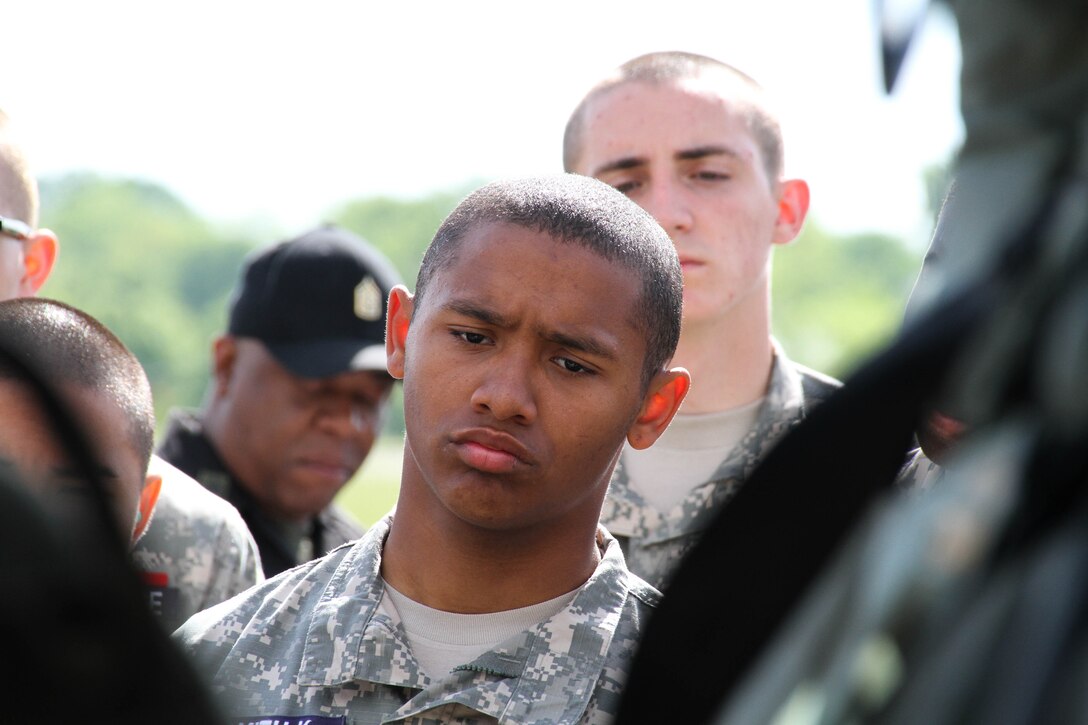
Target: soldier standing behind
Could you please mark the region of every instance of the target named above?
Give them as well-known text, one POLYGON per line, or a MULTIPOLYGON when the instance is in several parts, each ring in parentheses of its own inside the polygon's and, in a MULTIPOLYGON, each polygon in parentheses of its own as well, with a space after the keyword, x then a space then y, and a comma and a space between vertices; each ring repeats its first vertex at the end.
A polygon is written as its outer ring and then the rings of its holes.
POLYGON ((761 89, 752 79, 724 63, 694 54, 667 51, 631 59, 591 89, 572 114, 564 136, 564 163, 566 170, 592 176, 612 185, 651 213, 671 237, 678 252, 684 276, 684 324, 674 362, 690 370, 694 384, 683 410, 656 446, 643 452, 625 448, 602 513, 602 522, 622 542, 630 569, 656 586, 664 587, 672 570, 773 444, 840 383, 791 361, 770 334, 770 279, 772 247, 792 241, 803 226, 810 195, 805 181, 784 178, 781 129, 761 89))
POLYGON ((347 231, 329 225, 254 252, 247 260, 232 298, 228 331, 213 342, 213 381, 203 411, 174 411, 158 452, 162 457, 238 508, 257 541, 265 574, 271 576, 322 554, 363 534, 362 526, 331 501, 361 466, 376 439, 394 381, 385 369, 384 308, 389 290, 400 280, 391 263, 373 247, 347 231))

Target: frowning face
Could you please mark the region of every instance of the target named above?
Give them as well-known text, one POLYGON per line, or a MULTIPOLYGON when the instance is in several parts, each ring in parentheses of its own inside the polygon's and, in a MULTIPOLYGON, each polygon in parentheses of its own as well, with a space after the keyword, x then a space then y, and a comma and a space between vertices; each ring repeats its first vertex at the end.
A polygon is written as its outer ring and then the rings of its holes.
POLYGON ((402 487, 411 492, 397 506, 424 506, 430 515, 492 530, 530 530, 536 527, 595 526, 608 481, 624 439, 643 403, 641 375, 647 345, 635 312, 642 285, 634 273, 582 247, 558 241, 545 232, 494 222, 469 230, 448 265, 436 272, 418 309, 402 288, 394 305, 413 312, 402 352, 390 356, 390 372, 404 379, 406 446, 402 487))

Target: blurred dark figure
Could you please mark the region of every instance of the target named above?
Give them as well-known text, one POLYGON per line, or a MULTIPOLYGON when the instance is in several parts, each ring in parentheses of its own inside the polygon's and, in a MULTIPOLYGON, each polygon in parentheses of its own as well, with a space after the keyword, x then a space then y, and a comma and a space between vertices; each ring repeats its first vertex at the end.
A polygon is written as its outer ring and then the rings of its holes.
MULTIPOLYGON (((0 467, 0 579, 7 594, 0 599, 0 641, 4 642, 0 668, 4 707, 0 720, 6 723, 69 723, 73 722, 162 723, 222 722, 193 672, 146 607, 146 595, 127 557, 128 531, 122 530, 84 434, 74 427, 59 398, 27 367, 21 376, 40 393, 43 412, 53 424, 73 463, 72 475, 85 479, 90 494, 82 499, 83 504, 44 509, 10 466, 0 467)), ((0 355, 9 367, 21 367, 0 338, 0 355)))
POLYGON ((684 563, 646 633, 618 722, 839 723, 1067 723, 1088 722, 1088 486, 1088 145, 1088 4, 1062 0, 958 0, 950 3, 959 23, 963 50, 962 109, 968 136, 955 170, 956 186, 942 210, 941 256, 903 333, 777 447, 684 563), (909 441, 934 409, 963 426, 945 460, 943 480, 920 491, 893 492, 892 483, 909 441), (811 470, 828 471, 826 486, 812 486, 811 470))

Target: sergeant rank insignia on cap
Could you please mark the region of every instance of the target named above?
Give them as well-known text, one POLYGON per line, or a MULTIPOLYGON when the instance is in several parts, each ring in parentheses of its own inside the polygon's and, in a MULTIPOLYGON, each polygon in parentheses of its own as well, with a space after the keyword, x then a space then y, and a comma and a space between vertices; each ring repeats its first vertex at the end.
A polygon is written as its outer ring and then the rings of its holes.
POLYGON ((371 276, 366 276, 356 287, 354 291, 354 312, 357 317, 366 321, 375 321, 380 319, 382 314, 382 293, 376 281, 371 276))

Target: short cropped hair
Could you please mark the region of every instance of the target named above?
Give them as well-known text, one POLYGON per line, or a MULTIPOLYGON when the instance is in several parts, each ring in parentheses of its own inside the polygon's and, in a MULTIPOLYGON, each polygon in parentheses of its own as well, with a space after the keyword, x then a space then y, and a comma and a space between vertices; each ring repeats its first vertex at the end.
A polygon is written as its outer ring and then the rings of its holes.
POLYGON ((0 380, 25 380, 23 368, 11 362, 13 357, 41 377, 54 391, 63 395, 64 386, 75 386, 104 396, 122 410, 128 423, 130 440, 146 467, 152 452, 155 423, 151 389, 146 373, 137 359, 117 337, 93 317, 64 303, 42 298, 19 298, 0 302, 0 347, 6 354, 0 355, 0 380))
POLYGON ((674 354, 680 333, 682 306, 682 275, 676 251, 668 236, 652 216, 613 188, 592 178, 571 174, 497 182, 485 186, 466 197, 441 224, 423 257, 416 282, 415 298, 417 309, 422 305, 430 281, 438 271, 452 263, 460 242, 470 230, 489 223, 511 224, 545 233, 560 242, 578 245, 630 270, 642 280, 643 287, 637 308, 630 312, 644 331, 647 345, 642 380, 644 390, 654 375, 663 369, 674 354))
POLYGON ((768 177, 774 184, 783 174, 783 143, 780 123, 771 108, 762 87, 751 77, 730 65, 706 56, 677 51, 646 54, 629 60, 599 82, 588 92, 573 112, 566 125, 563 143, 564 168, 568 171, 574 170, 582 150, 585 115, 591 101, 625 83, 638 82, 653 85, 662 85, 697 79, 706 82, 726 99, 735 100, 760 148, 768 177))
POLYGON ((38 187, 23 150, 13 134, 9 117, 0 109, 0 216, 13 217, 32 226, 37 226, 38 208, 38 187))

